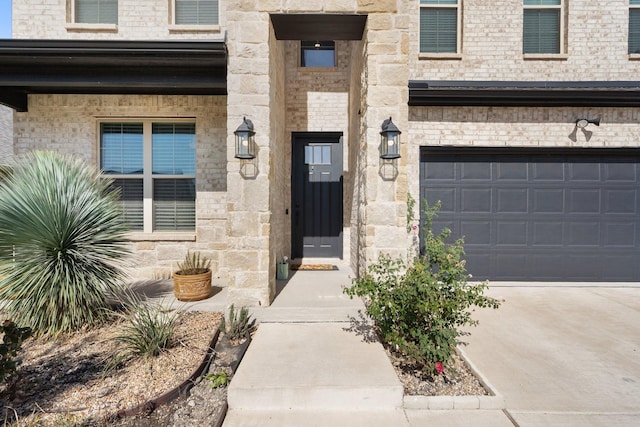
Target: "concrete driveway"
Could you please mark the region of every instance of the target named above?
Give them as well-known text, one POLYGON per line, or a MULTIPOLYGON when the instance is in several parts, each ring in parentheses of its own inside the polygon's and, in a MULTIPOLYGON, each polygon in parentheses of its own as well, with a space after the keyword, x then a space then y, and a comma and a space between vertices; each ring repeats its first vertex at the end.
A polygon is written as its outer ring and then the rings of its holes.
POLYGON ((516 426, 640 426, 640 286, 548 286, 535 284, 530 286, 508 286, 492 285, 487 294, 505 301, 499 310, 479 310, 473 317, 480 320, 480 326, 471 329, 472 334, 464 338, 470 345, 465 348, 467 355, 498 392, 504 395, 507 411, 516 426))

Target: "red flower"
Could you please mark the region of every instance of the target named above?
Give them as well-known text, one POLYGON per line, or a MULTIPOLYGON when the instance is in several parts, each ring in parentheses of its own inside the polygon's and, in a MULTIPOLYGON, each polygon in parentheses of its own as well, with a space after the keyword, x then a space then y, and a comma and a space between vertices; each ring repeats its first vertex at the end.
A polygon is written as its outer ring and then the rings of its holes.
POLYGON ((439 374, 442 374, 444 370, 444 366, 443 366, 442 362, 436 362, 435 365, 436 372, 439 374))

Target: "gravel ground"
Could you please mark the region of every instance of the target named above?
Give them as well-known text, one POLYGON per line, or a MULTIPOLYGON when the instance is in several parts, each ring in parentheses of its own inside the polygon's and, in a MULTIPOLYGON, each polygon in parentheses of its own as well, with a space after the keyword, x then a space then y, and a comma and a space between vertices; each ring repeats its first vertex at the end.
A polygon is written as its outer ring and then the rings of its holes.
MULTIPOLYGON (((150 414, 119 419, 107 418, 118 410, 130 408, 158 396, 182 383, 201 362, 212 336, 219 324, 222 315, 218 313, 186 312, 181 316, 177 331, 178 345, 153 360, 139 360, 126 366, 109 376, 103 376, 102 367, 115 348, 109 338, 118 333, 116 325, 111 324, 99 329, 80 332, 62 340, 48 341, 30 339, 23 346, 21 356, 24 361, 20 368, 22 375, 17 394, 10 398, 0 387, 0 396, 4 419, 18 419, 18 426, 44 425, 135 426, 213 426, 226 406, 226 387, 212 388, 211 381, 201 377, 186 395, 159 407, 150 414)), ((388 355, 408 395, 484 395, 488 394, 461 358, 456 356, 454 368, 434 377, 421 371, 387 350, 388 355)), ((237 357, 237 347, 232 347, 222 338, 207 372, 233 371, 230 366, 237 357)))
POLYGON ((25 342, 19 356, 24 361, 19 370, 21 376, 15 393, 11 396, 0 387, 0 395, 3 419, 17 420, 19 425, 91 424, 98 425, 100 421, 119 410, 133 407, 159 395, 183 382, 203 359, 213 334, 218 328, 222 315, 218 313, 184 312, 177 323, 175 346, 155 358, 135 360, 107 376, 103 369, 118 347, 110 338, 118 334, 118 323, 111 323, 97 329, 82 331, 54 340, 30 339, 25 342))

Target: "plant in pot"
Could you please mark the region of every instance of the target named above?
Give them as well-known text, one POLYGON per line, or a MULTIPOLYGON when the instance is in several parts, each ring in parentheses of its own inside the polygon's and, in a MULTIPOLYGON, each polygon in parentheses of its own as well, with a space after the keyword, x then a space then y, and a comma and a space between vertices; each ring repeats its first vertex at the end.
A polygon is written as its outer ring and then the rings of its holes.
POLYGON ((199 252, 192 253, 188 251, 183 262, 178 262, 178 270, 174 272, 173 276, 174 284, 174 292, 177 299, 181 301, 196 301, 205 299, 211 296, 212 290, 211 284, 212 274, 210 266, 211 262, 210 259, 201 256, 199 252))

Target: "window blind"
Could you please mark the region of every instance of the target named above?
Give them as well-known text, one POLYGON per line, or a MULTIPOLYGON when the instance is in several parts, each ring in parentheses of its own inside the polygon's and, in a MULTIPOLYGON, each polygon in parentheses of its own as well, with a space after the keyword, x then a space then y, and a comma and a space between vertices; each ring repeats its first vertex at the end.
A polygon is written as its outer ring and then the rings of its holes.
POLYGON ((523 4, 530 7, 524 9, 523 24, 523 54, 532 53, 547 54, 560 53, 561 9, 561 0, 524 0, 523 4), (558 6, 549 8, 548 6, 558 6), (537 9, 535 6, 541 6, 537 9))
POLYGON ((163 231, 187 231, 195 229, 195 179, 154 179, 153 184, 154 230, 163 231))
POLYGON ((195 175, 195 124, 191 123, 154 123, 152 127, 152 154, 153 174, 178 175, 195 175))
POLYGON ((143 179, 115 179, 111 186, 119 191, 119 197, 121 202, 125 220, 128 224, 131 230, 139 231, 143 230, 143 179))
POLYGON ((421 8, 420 13, 420 52, 437 53, 457 53, 457 8, 421 8))
POLYGON ((143 123, 101 123, 101 168, 105 174, 143 174, 143 123))
POLYGON ((94 23, 117 24, 118 20, 118 0, 75 0, 75 19, 77 23, 94 23))
POLYGON ((630 8, 629 13, 628 45, 628 54, 636 54, 640 53, 640 7, 640 0, 630 0, 630 6, 639 6, 639 7, 635 8, 630 8))
POLYGON ((217 25, 219 22, 218 0, 175 0, 175 23, 183 25, 217 25))

